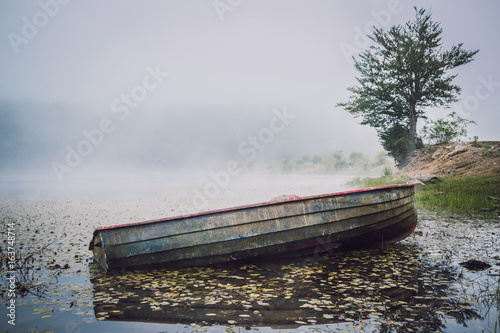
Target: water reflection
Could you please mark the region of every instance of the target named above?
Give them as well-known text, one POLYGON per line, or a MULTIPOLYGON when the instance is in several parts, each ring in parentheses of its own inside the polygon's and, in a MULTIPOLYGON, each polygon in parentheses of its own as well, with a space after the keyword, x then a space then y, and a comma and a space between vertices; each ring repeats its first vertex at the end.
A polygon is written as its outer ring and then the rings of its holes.
MULTIPOLYGON (((218 332, 229 330, 242 331, 247 327, 260 332, 294 331, 397 331, 406 332, 413 328, 418 331, 467 332, 494 332, 500 328, 500 225, 498 219, 449 217, 419 209, 419 224, 415 232, 401 243, 385 248, 333 254, 327 260, 317 257, 273 264, 177 270, 123 272, 107 275, 96 265, 87 263, 91 259, 88 247, 89 237, 98 222, 106 226, 115 221, 133 221, 160 216, 166 201, 134 200, 111 201, 2 198, 0 202, 0 221, 16 224, 16 330, 26 332, 54 331, 59 332, 182 332, 202 330, 218 332), (470 271, 458 264, 471 260, 483 261, 493 267, 481 271, 470 271), (185 324, 149 324, 140 320, 185 324), (290 327, 276 330, 270 327, 290 327)), ((9 290, 8 258, 5 246, 0 255, 0 295, 5 317, 9 290)), ((0 231, 6 245, 7 227, 0 231)), ((244 196, 234 195, 235 200, 243 200, 244 196)))
POLYGON ((305 325, 315 325, 344 322, 355 328, 377 326, 381 330, 407 331, 413 330, 435 331, 444 328, 446 319, 453 318, 461 324, 481 317, 471 304, 460 298, 461 293, 454 287, 461 276, 454 265, 447 261, 438 262, 426 260, 428 254, 419 246, 407 244, 397 244, 389 247, 334 253, 327 257, 303 258, 288 262, 242 265, 227 267, 203 267, 174 270, 163 269, 148 271, 114 272, 108 275, 95 266, 91 272, 94 289, 94 309, 97 320, 119 320, 206 325, 267 326, 274 328, 294 328, 305 325))

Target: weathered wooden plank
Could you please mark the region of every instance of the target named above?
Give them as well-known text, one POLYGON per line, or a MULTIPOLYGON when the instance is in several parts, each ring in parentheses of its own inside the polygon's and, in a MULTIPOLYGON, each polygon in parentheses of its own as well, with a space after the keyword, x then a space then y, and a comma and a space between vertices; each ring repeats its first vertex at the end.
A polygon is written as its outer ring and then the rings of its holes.
POLYGON ((287 202, 272 204, 262 204, 227 210, 211 212, 189 216, 185 216, 154 221, 154 223, 143 223, 125 225, 126 229, 122 228, 113 228, 114 243, 123 243, 146 240, 159 235, 172 235, 235 225, 279 218, 285 211, 288 216, 305 214, 313 212, 329 211, 333 209, 338 210, 359 207, 375 203, 396 200, 403 197, 412 195, 408 188, 398 188, 387 191, 380 190, 373 193, 369 192, 352 193, 336 196, 323 197, 319 196, 287 202))
MULTIPOLYGON (((286 216, 272 220, 259 221, 238 225, 230 225, 215 229, 205 230, 201 230, 189 233, 170 235, 160 235, 156 238, 149 239, 144 241, 116 244, 110 232, 109 249, 108 254, 110 258, 124 257, 136 255, 143 253, 154 253, 172 249, 189 247, 197 245, 205 245, 213 243, 258 236, 269 233, 273 233, 312 226, 337 221, 339 222, 331 232, 337 232, 349 228, 358 227, 351 222, 344 221, 355 217, 364 216, 381 212, 412 203, 412 197, 408 197, 397 200, 370 205, 357 209, 351 208, 352 209, 333 210, 307 214, 286 216)), ((366 223, 371 223, 369 219, 365 219, 366 223)))
POLYGON ((390 214, 386 211, 366 216, 359 216, 348 220, 338 221, 323 224, 320 228, 313 226, 259 235, 242 239, 237 239, 209 244, 201 244, 155 253, 145 253, 138 256, 122 257, 118 263, 126 265, 130 262, 135 262, 143 264, 151 264, 159 260, 168 262, 193 259, 201 257, 219 256, 231 259, 229 255, 233 253, 249 251, 247 257, 251 257, 263 255, 277 255, 266 248, 276 245, 285 250, 294 250, 295 248, 288 244, 294 243, 300 248, 307 245, 314 246, 321 241, 321 237, 332 235, 329 240, 338 243, 335 247, 343 245, 346 237, 361 236, 365 233, 372 233, 378 228, 382 229, 402 221, 415 215, 411 203, 407 205, 395 208, 390 214), (368 226, 379 226, 374 228, 368 226))
MULTIPOLYGON (((169 253, 159 254, 151 259, 146 255, 137 257, 124 258, 114 263, 118 266, 132 266, 153 265, 159 261, 169 263, 171 267, 183 267, 197 265, 203 265, 237 260, 254 259, 263 258, 267 260, 278 259, 283 256, 289 254, 298 255, 296 254, 304 255, 323 252, 332 249, 347 245, 350 246, 357 246, 370 244, 391 243, 392 234, 396 234, 400 235, 401 230, 390 231, 390 228, 394 228, 395 224, 389 221, 384 221, 385 227, 380 229, 375 236, 372 230, 368 230, 364 233, 360 234, 355 230, 349 230, 341 232, 337 234, 330 234, 302 240, 252 248, 252 250, 241 250, 239 246, 235 248, 239 250, 227 254, 219 252, 218 254, 209 254, 201 249, 199 254, 183 251, 177 253, 169 253)), ((409 213, 410 214, 401 216, 396 225, 404 224, 401 228, 407 231, 415 222, 413 214, 409 213)), ((223 248, 227 249, 227 245, 223 248)))

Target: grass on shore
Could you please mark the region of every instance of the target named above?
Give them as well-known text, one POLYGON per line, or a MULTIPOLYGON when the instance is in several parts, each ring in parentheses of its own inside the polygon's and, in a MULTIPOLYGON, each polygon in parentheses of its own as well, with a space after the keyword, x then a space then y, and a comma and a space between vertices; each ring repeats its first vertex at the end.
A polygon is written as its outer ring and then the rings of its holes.
POLYGON ((371 187, 383 186, 388 185, 403 184, 409 181, 411 178, 405 175, 399 176, 386 175, 381 177, 375 178, 368 177, 364 178, 358 177, 354 178, 351 182, 352 185, 366 188, 371 187))
MULTIPOLYGON (((417 190, 416 197, 418 206, 434 210, 439 213, 471 215, 482 214, 494 216, 498 216, 500 209, 500 175, 489 175, 485 176, 463 177, 445 177, 441 178, 432 184, 427 184, 425 189, 417 190)), ((399 176, 395 177, 390 175, 377 178, 365 178, 361 179, 357 178, 353 180, 353 185, 365 187, 370 187, 405 183, 409 180, 409 176, 399 176)))
POLYGON ((459 214, 473 215, 479 213, 494 214, 498 215, 500 208, 500 175, 489 175, 487 176, 463 177, 443 177, 433 184, 426 185, 426 189, 417 192, 417 202, 423 206, 437 210, 439 212, 443 210, 452 214, 458 213, 459 214))

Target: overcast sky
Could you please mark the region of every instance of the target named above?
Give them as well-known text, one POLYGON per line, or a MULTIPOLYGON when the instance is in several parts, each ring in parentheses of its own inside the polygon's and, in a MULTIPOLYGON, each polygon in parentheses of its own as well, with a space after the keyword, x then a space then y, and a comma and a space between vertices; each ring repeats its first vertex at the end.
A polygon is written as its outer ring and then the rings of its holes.
MULTIPOLYGON (((366 34, 374 24, 387 27, 414 19, 413 5, 432 10, 434 20, 441 23, 445 48, 461 42, 467 50, 481 49, 473 62, 459 68, 456 81, 463 89, 460 101, 450 110, 429 110, 430 117, 440 117, 453 110, 478 123, 469 129, 469 136, 478 135, 480 140, 500 140, 500 69, 498 58, 500 51, 500 2, 495 0, 477 2, 469 1, 412 1, 244 0, 114 1, 52 0, 26 1, 9 0, 0 2, 0 99, 32 99, 44 102, 66 101, 88 106, 87 112, 96 114, 96 121, 106 116, 116 122, 139 109, 154 112, 178 112, 179 108, 196 106, 206 114, 221 117, 216 108, 231 107, 244 118, 262 117, 260 124, 267 127, 276 107, 294 115, 294 130, 310 146, 303 149, 312 153, 338 150, 376 152, 381 149, 374 131, 334 105, 349 98, 347 87, 354 85, 356 72, 349 57, 366 46, 366 34)), ((256 131, 241 127, 242 140, 256 131)), ((224 119, 214 119, 214 123, 224 123, 224 119)))

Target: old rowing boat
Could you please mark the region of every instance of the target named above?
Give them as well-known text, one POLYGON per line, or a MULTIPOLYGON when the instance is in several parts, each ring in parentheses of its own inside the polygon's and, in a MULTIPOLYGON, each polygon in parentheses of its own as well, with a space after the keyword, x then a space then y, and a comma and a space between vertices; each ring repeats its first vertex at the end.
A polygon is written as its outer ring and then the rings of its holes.
POLYGON ((105 269, 162 265, 169 267, 180 267, 204 265, 239 260, 254 260, 313 254, 343 247, 374 245, 382 243, 393 243, 403 239, 412 233, 417 223, 414 186, 409 184, 378 187, 305 197, 291 196, 280 197, 265 203, 256 204, 134 223, 109 226, 95 229, 89 248, 97 261, 105 269))

